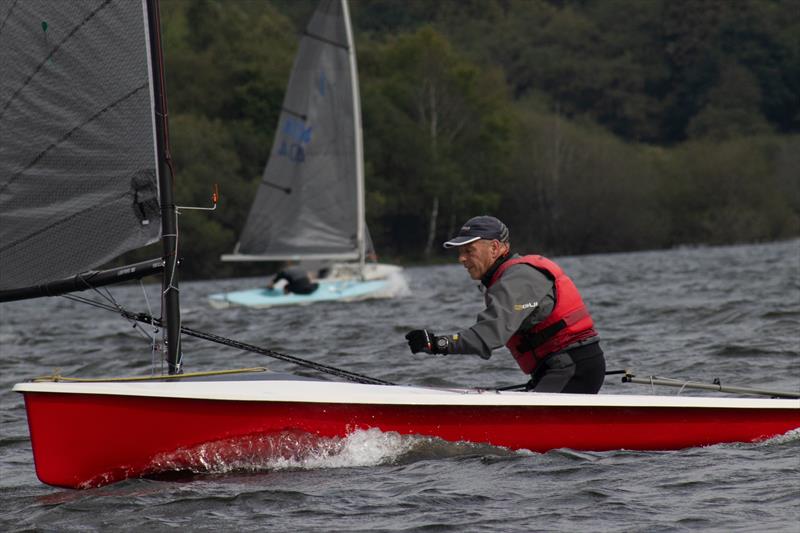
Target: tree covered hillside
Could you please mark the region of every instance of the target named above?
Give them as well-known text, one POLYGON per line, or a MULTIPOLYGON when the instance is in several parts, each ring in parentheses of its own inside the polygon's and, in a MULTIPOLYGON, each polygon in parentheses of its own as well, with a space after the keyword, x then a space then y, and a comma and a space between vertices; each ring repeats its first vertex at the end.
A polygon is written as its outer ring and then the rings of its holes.
MULTIPOLYGON (((433 260, 444 254, 439 244, 473 214, 492 213, 509 224, 515 249, 562 254, 782 239, 800 234, 800 0, 351 0, 362 98, 368 221, 379 254, 405 261, 433 260)), ((220 183, 222 197, 217 212, 181 215, 183 277, 229 276, 263 271, 219 263, 218 255, 232 251, 268 156, 298 38, 316 6, 316 1, 163 0, 162 13, 172 148, 177 178, 177 198, 180 205, 207 205, 212 183, 220 183)))

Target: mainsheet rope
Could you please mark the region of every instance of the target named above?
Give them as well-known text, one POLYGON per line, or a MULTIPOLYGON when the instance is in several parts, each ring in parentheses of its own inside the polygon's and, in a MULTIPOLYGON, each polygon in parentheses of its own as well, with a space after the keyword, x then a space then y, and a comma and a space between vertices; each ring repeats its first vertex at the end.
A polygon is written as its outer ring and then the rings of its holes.
MULTIPOLYGON (((362 384, 391 385, 396 385, 395 383, 311 361, 265 348, 238 341, 213 334, 192 329, 181 325, 181 333, 227 346, 263 355, 295 364, 362 384)), ((111 305, 74 295, 62 295, 66 298, 107 310, 119 312, 123 317, 131 321, 146 323, 154 326, 163 327, 162 320, 145 313, 133 313, 122 308, 119 304, 111 305)), ((134 322, 134 328, 138 327, 134 322)))

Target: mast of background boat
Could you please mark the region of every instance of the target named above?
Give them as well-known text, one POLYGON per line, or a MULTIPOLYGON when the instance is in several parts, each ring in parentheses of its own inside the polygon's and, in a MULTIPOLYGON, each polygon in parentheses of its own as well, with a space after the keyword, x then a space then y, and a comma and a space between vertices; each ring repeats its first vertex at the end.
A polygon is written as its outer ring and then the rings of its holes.
POLYGON ((363 142, 361 120, 360 96, 355 49, 349 12, 348 0, 340 0, 345 24, 347 39, 347 47, 350 60, 350 70, 353 104, 353 118, 355 149, 357 207, 357 237, 360 271, 363 278, 366 258, 365 213, 365 198, 363 152, 363 142))
POLYGON ((180 326, 180 311, 177 269, 177 216, 174 198, 168 135, 167 108, 161 42, 159 7, 159 0, 146 0, 152 80, 152 88, 154 115, 154 125, 156 136, 160 201, 162 224, 162 250, 164 265, 162 284, 162 311, 166 324, 165 342, 167 349, 167 361, 169 374, 181 373, 180 326))

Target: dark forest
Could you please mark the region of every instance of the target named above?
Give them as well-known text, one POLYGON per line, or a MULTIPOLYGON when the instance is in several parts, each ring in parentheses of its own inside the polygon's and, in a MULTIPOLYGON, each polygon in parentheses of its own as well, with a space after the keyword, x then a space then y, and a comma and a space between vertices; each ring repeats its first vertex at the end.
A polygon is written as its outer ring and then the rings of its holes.
MULTIPOLYGON (((451 259, 439 244, 475 214, 494 214, 509 224, 515 250, 550 254, 575 254, 775 240, 800 236, 800 0, 357 0, 351 1, 363 110, 368 225, 381 259, 409 264, 451 259)), ((218 256, 233 249, 269 153, 280 107, 300 35, 317 2, 301 0, 259 1, 163 0, 162 19, 177 200, 182 205, 208 205, 213 183, 219 183, 221 198, 217 212, 181 215, 183 278, 227 277, 264 271, 221 263, 218 256)))

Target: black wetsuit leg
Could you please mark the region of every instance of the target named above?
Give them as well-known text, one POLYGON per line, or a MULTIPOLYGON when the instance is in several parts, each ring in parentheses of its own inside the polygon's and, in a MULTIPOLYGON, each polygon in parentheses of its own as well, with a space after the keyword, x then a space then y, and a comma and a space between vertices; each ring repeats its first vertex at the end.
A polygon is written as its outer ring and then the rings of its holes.
POLYGON ((542 367, 535 372, 526 390, 537 392, 573 393, 586 394, 596 394, 602 386, 605 376, 605 361, 602 350, 597 342, 568 351, 552 355, 544 362, 542 367))

